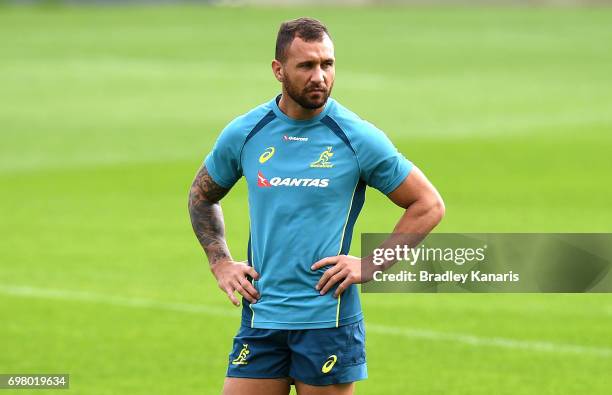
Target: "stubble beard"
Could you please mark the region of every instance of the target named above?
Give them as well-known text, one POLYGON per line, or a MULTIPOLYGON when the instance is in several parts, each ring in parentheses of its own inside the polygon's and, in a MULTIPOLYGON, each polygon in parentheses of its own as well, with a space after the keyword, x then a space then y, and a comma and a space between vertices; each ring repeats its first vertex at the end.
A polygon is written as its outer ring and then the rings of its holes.
POLYGON ((289 97, 304 108, 312 110, 319 109, 325 105, 331 93, 333 86, 333 82, 328 89, 326 86, 308 86, 303 89, 298 88, 288 79, 283 82, 283 86, 289 97), (319 98, 314 100, 309 98, 310 93, 316 90, 319 92, 319 98))

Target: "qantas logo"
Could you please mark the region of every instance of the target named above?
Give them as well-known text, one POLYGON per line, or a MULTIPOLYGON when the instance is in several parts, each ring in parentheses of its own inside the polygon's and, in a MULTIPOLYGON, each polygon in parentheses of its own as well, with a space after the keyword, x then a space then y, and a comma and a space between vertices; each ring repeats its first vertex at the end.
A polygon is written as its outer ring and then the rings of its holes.
POLYGON ((258 186, 261 187, 269 187, 271 186, 269 182, 263 175, 260 170, 258 173, 258 186))
POLYGON ((298 187, 318 187, 323 188, 328 187, 330 179, 324 178, 326 179, 314 178, 288 178, 274 177, 269 180, 263 175, 261 171, 258 171, 258 187, 275 187, 279 186, 298 187))

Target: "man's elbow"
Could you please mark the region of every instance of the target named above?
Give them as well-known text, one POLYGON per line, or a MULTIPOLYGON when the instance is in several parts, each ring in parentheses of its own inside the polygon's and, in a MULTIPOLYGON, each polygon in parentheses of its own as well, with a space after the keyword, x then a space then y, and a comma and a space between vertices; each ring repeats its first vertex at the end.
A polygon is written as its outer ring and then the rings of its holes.
POLYGON ((445 205, 443 199, 439 196, 436 202, 435 207, 436 216, 437 222, 435 223, 440 223, 444 216, 445 216, 445 212, 446 210, 445 205))
POLYGON ((433 227, 440 223, 443 218, 445 214, 445 205, 443 199, 437 194, 436 194, 428 199, 427 206, 427 217, 431 220, 433 227))

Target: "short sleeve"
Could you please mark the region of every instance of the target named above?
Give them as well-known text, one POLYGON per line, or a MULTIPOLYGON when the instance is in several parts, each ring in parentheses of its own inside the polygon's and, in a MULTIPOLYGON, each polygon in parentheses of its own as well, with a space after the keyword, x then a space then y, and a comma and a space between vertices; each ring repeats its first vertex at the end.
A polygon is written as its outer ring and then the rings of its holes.
POLYGON ((241 133, 230 123, 220 134, 212 150, 205 159, 204 163, 213 180, 222 187, 229 189, 239 180, 242 175, 242 170, 240 160, 240 154, 243 144, 243 139, 241 133))
POLYGON ((360 167, 361 177, 368 185, 380 190, 383 194, 388 194, 397 188, 409 174, 414 165, 401 154, 384 133, 372 125, 366 122, 367 127, 364 133, 360 134, 360 140, 358 145, 357 154, 360 167))

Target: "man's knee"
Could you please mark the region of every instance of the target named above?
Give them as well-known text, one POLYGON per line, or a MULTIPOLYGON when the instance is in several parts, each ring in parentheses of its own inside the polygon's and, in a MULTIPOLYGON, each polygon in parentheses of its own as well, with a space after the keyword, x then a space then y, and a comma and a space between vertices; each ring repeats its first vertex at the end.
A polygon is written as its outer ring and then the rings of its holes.
POLYGON ((226 377, 223 389, 223 395, 242 395, 246 394, 259 395, 288 395, 290 390, 289 379, 280 378, 278 379, 258 379, 246 378, 226 377))
POLYGON ((302 382, 296 380, 295 383, 296 390, 298 395, 352 395, 354 391, 354 383, 334 384, 330 385, 318 386, 309 385, 302 382))

